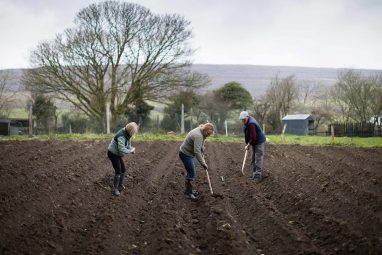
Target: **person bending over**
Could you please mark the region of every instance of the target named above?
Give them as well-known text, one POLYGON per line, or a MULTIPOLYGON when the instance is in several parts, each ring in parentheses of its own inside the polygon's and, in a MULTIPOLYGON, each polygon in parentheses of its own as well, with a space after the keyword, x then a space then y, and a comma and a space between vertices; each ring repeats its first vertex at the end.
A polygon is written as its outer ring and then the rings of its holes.
POLYGON ((208 167, 204 158, 204 153, 205 149, 204 145, 205 139, 214 133, 215 129, 214 125, 210 123, 206 123, 200 125, 196 128, 190 131, 181 145, 179 151, 179 158, 183 163, 186 171, 185 186, 185 192, 186 197, 192 200, 197 200, 197 192, 193 191, 192 183, 195 179, 196 175, 194 158, 196 158, 206 171, 208 167))
POLYGON ((121 129, 115 134, 110 143, 108 147, 108 157, 110 160, 115 171, 114 179, 113 180, 112 195, 119 196, 121 191, 125 189, 123 184, 124 178, 126 172, 126 168, 123 161, 123 156, 127 154, 135 154, 135 148, 131 146, 131 141, 134 136, 138 131, 138 125, 134 122, 129 122, 125 127, 121 129))

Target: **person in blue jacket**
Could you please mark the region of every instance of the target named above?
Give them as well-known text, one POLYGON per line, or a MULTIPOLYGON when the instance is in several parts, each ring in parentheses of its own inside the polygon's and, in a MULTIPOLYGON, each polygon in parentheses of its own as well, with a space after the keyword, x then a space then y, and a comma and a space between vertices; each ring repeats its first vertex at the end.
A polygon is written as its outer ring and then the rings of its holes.
POLYGON ((121 191, 125 189, 123 183, 126 170, 123 160, 123 156, 127 154, 135 154, 135 148, 131 146, 131 141, 133 137, 138 131, 138 125, 134 122, 130 122, 123 128, 118 131, 112 139, 108 147, 108 157, 110 160, 115 171, 114 179, 113 180, 112 195, 119 196, 121 191))
POLYGON ((253 172, 250 178, 257 181, 259 181, 266 176, 262 176, 262 168, 266 139, 265 135, 261 127, 254 117, 250 116, 247 111, 242 111, 239 117, 242 121, 244 125, 245 143, 246 143, 245 150, 249 150, 250 146, 252 147, 253 151, 251 164, 253 172))

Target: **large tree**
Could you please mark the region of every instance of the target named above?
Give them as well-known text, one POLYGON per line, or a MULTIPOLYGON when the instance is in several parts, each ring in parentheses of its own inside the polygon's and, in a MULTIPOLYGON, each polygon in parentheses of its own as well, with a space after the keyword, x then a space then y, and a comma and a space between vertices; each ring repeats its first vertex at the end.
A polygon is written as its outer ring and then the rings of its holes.
POLYGON ((226 105, 228 110, 245 110, 248 108, 253 105, 252 97, 249 91, 244 88, 240 83, 232 81, 232 82, 227 83, 222 87, 214 91, 214 95, 216 99, 222 102, 226 105))
POLYGON ((36 67, 28 71, 24 80, 29 87, 47 93, 53 93, 56 97, 70 102, 90 117, 96 119, 105 125, 106 103, 110 102, 110 110, 114 119, 119 115, 129 112, 129 109, 137 109, 136 104, 142 105, 142 100, 157 100, 180 86, 191 87, 196 87, 204 85, 206 81, 204 76, 190 72, 185 68, 189 66, 188 59, 193 52, 189 45, 189 40, 192 36, 190 22, 183 17, 175 14, 159 15, 153 14, 149 9, 137 4, 113 1, 109 1, 91 5, 81 10, 75 18, 75 27, 67 29, 62 34, 58 34, 54 40, 40 43, 31 55, 31 63, 36 67))
POLYGON ((211 111, 211 109, 215 110, 217 114, 218 118, 215 122, 217 123, 217 128, 222 130, 224 127, 224 122, 227 118, 230 111, 239 110, 246 110, 250 108, 253 104, 252 96, 249 91, 244 88, 240 83, 234 81, 226 83, 223 87, 213 91, 213 95, 215 107, 205 110, 211 111))
POLYGON ((362 74, 353 70, 346 70, 338 73, 338 80, 334 88, 333 96, 337 104, 341 106, 345 119, 352 119, 359 122, 368 122, 372 116, 378 117, 382 112, 382 80, 381 75, 362 76, 362 74))

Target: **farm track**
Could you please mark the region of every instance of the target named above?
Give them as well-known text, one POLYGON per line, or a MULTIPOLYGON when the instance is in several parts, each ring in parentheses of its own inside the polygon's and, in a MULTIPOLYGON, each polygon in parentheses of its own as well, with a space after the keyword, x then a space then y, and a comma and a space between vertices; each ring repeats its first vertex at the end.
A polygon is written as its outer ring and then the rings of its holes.
POLYGON ((244 153, 242 144, 214 142, 207 142, 206 158, 214 192, 223 197, 211 197, 205 172, 198 166, 195 187, 201 195, 196 203, 184 198, 184 169, 177 155, 180 142, 132 142, 138 153, 124 157, 128 173, 125 179, 126 189, 120 197, 111 197, 111 182, 113 171, 105 151, 109 141, 103 140, 88 141, 48 141, 0 142, 0 254, 212 254, 382 254, 382 150, 372 149, 286 145, 267 145, 264 168, 269 177, 257 184, 246 178, 250 175, 250 153, 246 163, 245 177, 240 171, 244 153))

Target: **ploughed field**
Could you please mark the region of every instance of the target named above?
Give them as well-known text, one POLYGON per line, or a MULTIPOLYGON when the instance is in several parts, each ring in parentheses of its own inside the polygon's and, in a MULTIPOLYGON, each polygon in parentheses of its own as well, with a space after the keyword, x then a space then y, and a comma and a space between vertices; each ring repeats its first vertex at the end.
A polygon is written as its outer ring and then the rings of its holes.
POLYGON ((195 187, 199 192, 199 200, 194 202, 184 198, 184 169, 178 157, 179 142, 133 142, 137 152, 124 158, 128 173, 125 183, 126 189, 120 197, 111 197, 111 182, 113 170, 106 153, 109 140, 87 141, 14 141, 0 142, 0 254, 382 254, 382 150, 338 147, 328 147, 267 144, 263 170, 270 176, 258 184, 246 178, 250 175, 248 158, 244 177, 240 172, 244 151, 244 144, 216 142, 207 142, 206 158, 214 191, 223 197, 211 197, 205 173, 198 164, 195 187))

